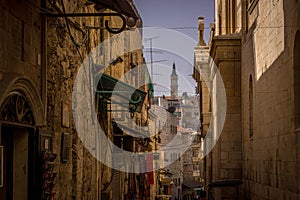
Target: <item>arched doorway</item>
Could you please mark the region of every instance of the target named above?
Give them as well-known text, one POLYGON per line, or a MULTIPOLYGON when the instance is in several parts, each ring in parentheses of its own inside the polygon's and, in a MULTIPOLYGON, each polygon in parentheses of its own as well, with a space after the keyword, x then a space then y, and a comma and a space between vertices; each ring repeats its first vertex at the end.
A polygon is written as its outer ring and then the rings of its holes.
POLYGON ((19 200, 34 199, 35 196, 34 191, 36 188, 35 172, 36 170, 35 165, 37 154, 37 144, 35 136, 35 121, 32 110, 27 100, 20 92, 14 91, 9 94, 4 102, 2 107, 0 107, 0 120, 1 124, 0 131, 0 154, 1 158, 0 189, 0 199, 10 199, 19 200))

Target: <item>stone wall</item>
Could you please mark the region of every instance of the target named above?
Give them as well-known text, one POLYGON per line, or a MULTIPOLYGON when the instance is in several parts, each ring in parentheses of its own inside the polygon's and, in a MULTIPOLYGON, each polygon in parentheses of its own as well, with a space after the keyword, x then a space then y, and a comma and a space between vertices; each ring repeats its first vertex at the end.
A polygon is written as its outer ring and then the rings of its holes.
MULTIPOLYGON (((19 77, 28 77, 35 87, 37 92, 40 94, 41 90, 41 45, 40 46, 41 38, 41 20, 40 15, 37 9, 29 4, 24 2, 21 3, 17 1, 9 1, 1 0, 0 33, 1 44, 0 53, 0 65, 1 81, 3 77, 8 78, 8 74, 14 73, 19 77)), ((32 4, 38 4, 40 1, 33 1, 32 4)))
MULTIPOLYGON (((299 135, 297 131, 298 115, 297 108, 298 104, 297 79, 297 56, 298 48, 296 35, 299 30, 299 1, 287 1, 277 0, 271 1, 255 0, 241 1, 237 0, 236 5, 236 25, 242 25, 236 27, 236 31, 242 36, 241 75, 241 123, 237 122, 235 127, 242 130, 242 155, 237 156, 242 158, 243 168, 242 172, 243 182, 243 199, 299 199, 299 172, 298 168, 299 146, 299 135)), ((229 40, 233 32, 228 31, 227 25, 232 23, 230 18, 233 14, 224 1, 216 1, 216 35, 224 35, 229 40)), ((218 169, 218 164, 227 154, 214 152, 210 155, 218 158, 211 161, 213 168, 218 169)), ((224 51, 224 55, 229 53, 230 49, 224 51)), ((228 128, 225 122, 224 132, 228 128)), ((219 142, 222 142, 223 132, 219 142)), ((218 62, 219 57, 213 59, 218 62)), ((217 40, 213 38, 212 43, 217 40)))
MULTIPOLYGON (((211 113, 212 103, 211 101, 212 89, 211 70, 209 64, 210 57, 209 54, 209 47, 205 45, 206 46, 201 46, 200 41, 197 47, 195 47, 194 52, 195 61, 194 66, 194 72, 193 77, 197 83, 197 87, 196 91, 199 96, 199 100, 198 104, 200 117, 200 126, 199 128, 201 136, 206 142, 199 142, 198 147, 193 150, 199 151, 200 147, 203 152, 203 157, 201 162, 196 161, 193 165, 197 164, 198 167, 204 171, 200 171, 199 176, 194 178, 204 179, 206 185, 212 181, 211 171, 212 167, 210 150, 207 146, 211 141, 206 135, 208 134, 209 128, 212 124, 211 123, 211 113)), ((198 19, 199 25, 199 29, 201 30, 201 26, 204 22, 198 19)), ((195 169, 193 173, 198 173, 195 169)), ((199 35, 199 39, 201 42, 201 38, 199 35)), ((202 31, 204 31, 203 27, 202 31)))
POLYGON ((255 18, 244 38, 242 61, 243 59, 242 70, 243 140, 243 159, 244 195, 245 199, 295 199, 299 198, 299 164, 297 164, 299 147, 298 133, 295 131, 294 120, 294 89, 295 85, 293 60, 294 42, 296 35, 296 31, 299 30, 299 2, 291 1, 287 2, 279 0, 280 1, 258 1, 257 5, 253 7, 253 14, 255 18), (249 118, 250 92, 250 87, 253 87, 253 121, 249 118), (250 125, 253 125, 253 135, 250 134, 250 125), (251 75, 253 79, 252 86, 250 80, 251 75))
MULTIPOLYGON (((108 20, 110 27, 121 27, 122 21, 117 17, 73 17, 69 18, 49 18, 47 35, 48 47, 48 103, 47 128, 53 135, 53 151, 59 155, 56 161, 56 169, 58 173, 56 186, 57 190, 55 197, 58 199, 89 199, 100 198, 111 199, 117 197, 123 199, 126 192, 125 180, 128 180, 128 173, 118 173, 96 160, 96 156, 106 157, 108 162, 112 162, 112 158, 103 147, 105 141, 97 137, 95 133, 98 121, 88 114, 95 112, 95 98, 92 94, 89 79, 99 72, 100 68, 90 73, 95 73, 90 77, 86 70, 91 70, 90 65, 93 63, 106 67, 101 72, 122 81, 126 80, 126 84, 135 85, 133 77, 127 75, 128 81, 124 75, 131 69, 130 63, 136 64, 137 66, 143 64, 141 37, 134 34, 128 33, 117 35, 110 34, 107 30, 101 29, 87 28, 90 27, 103 27, 105 20, 108 20), (67 153, 70 156, 68 161, 63 161, 61 156, 62 148, 62 135, 66 132, 71 134, 71 147, 67 153), (133 43, 138 43, 134 52, 130 52, 129 46, 134 46, 133 43), (123 61, 117 63, 111 64, 119 55, 123 61), (85 95, 79 97, 76 92, 83 92, 85 95), (88 58, 89 52, 94 52, 95 54, 88 58), (76 77, 79 80, 74 85, 76 77), (82 109, 76 110, 80 105, 82 109), (98 46, 102 44, 102 49, 98 46), (71 93, 75 91, 75 96, 71 93), (129 52, 125 52, 128 48, 129 52)), ((64 1, 64 4, 66 13, 90 13, 99 12, 95 8, 93 4, 88 4, 84 1, 64 1)), ((112 121, 114 117, 111 112, 106 112, 102 110, 97 115, 102 128, 109 140, 114 141, 112 121)), ((136 114, 134 120, 140 125, 147 122, 147 100, 145 100, 140 114, 136 114)), ((62 3, 55 2, 54 4, 49 3, 47 6, 52 12, 64 13, 62 3)), ((111 10, 105 9, 100 12, 112 12, 111 10)), ((140 82, 144 82, 143 75, 140 82)))
MULTIPOLYGON (((72 105, 72 100, 73 85, 79 69, 85 57, 93 45, 99 41, 97 34, 92 32, 89 36, 91 41, 95 41, 95 43, 84 41, 82 35, 86 33, 83 24, 94 26, 98 23, 95 18, 48 18, 47 25, 47 66, 48 76, 47 83, 48 102, 47 111, 47 129, 52 133, 53 143, 53 152, 57 154, 56 167, 58 174, 55 187, 56 193, 55 198, 60 199, 90 199, 96 197, 98 193, 97 161, 83 145, 81 139, 77 135, 76 128, 73 120, 72 105), (70 144, 70 148, 67 153, 69 159, 64 161, 62 157, 62 145, 63 133, 69 133, 71 138, 70 144), (83 45, 79 46, 77 43, 81 43, 83 40, 83 45)), ((83 1, 72 1, 70 2, 64 1, 65 13, 82 12, 86 12, 88 8, 83 1)), ((53 4, 48 4, 47 7, 55 13, 63 11, 62 5, 58 3, 53 4)), ((93 6, 88 9, 93 10, 93 6)))
POLYGON ((245 21, 244 15, 243 14, 245 5, 248 0, 242 1, 244 0, 228 0, 230 1, 215 0, 215 15, 216 31, 216 35, 223 35, 228 34, 239 33, 243 29, 245 21))
MULTIPOLYGON (((226 94, 226 114, 224 126, 221 130, 221 134, 219 139, 217 135, 222 123, 221 117, 224 110, 223 106, 220 102, 220 99, 216 100, 218 98, 222 98, 220 84, 216 77, 213 79, 211 97, 212 95, 212 109, 213 127, 212 140, 217 142, 210 154, 212 165, 209 162, 207 167, 212 167, 208 170, 211 174, 207 174, 207 180, 215 181, 219 180, 242 179, 242 149, 241 118, 241 97, 240 76, 241 60, 240 37, 237 35, 231 35, 229 36, 217 36, 213 38, 213 42, 211 47, 210 54, 219 71, 223 81, 226 94)), ((232 198, 239 199, 237 191, 226 188, 215 191, 216 197, 217 199, 224 198, 232 198)))

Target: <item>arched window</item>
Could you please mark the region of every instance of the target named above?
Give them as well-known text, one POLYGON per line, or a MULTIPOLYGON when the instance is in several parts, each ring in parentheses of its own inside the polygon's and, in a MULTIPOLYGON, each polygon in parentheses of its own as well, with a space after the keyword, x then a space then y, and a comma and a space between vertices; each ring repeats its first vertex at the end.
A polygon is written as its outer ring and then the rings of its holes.
POLYGON ((253 84, 252 75, 250 75, 249 82, 249 137, 252 138, 253 136, 253 84))
POLYGON ((16 123, 25 124, 34 126, 35 124, 34 116, 30 106, 26 99, 21 93, 17 92, 12 92, 10 96, 6 99, 6 104, 4 104, 4 107, 0 109, 0 120, 16 123))
POLYGON ((300 128, 300 31, 298 31, 296 35, 295 41, 294 52, 294 102, 295 120, 295 129, 296 129, 300 128))

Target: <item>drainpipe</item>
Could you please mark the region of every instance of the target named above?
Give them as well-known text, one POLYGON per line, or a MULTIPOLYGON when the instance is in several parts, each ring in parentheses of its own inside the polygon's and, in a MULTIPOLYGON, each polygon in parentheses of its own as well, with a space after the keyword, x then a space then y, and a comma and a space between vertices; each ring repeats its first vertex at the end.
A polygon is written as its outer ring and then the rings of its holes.
MULTIPOLYGON (((43 14, 41 14, 41 97, 44 107, 44 117, 43 122, 44 126, 46 125, 47 105, 47 19, 45 15, 43 14)), ((42 0, 41 3, 41 5, 42 9, 46 9, 46 0, 42 0)))

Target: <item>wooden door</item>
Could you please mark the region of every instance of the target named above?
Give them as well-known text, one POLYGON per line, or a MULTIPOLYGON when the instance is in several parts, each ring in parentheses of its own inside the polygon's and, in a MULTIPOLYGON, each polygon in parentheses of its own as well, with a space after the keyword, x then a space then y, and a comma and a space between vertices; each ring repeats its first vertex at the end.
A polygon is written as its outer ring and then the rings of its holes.
POLYGON ((2 172, 3 180, 3 184, 0 188, 0 199, 26 200, 28 199, 28 163, 28 147, 29 129, 25 128, 18 128, 6 126, 2 126, 1 131, 1 144, 0 144, 3 148, 3 160, 2 158, 3 165, 2 172))
POLYGON ((14 129, 13 138, 13 143, 14 147, 13 152, 13 199, 16 200, 26 200, 28 197, 28 168, 28 139, 29 133, 28 129, 22 128, 24 129, 14 129))

